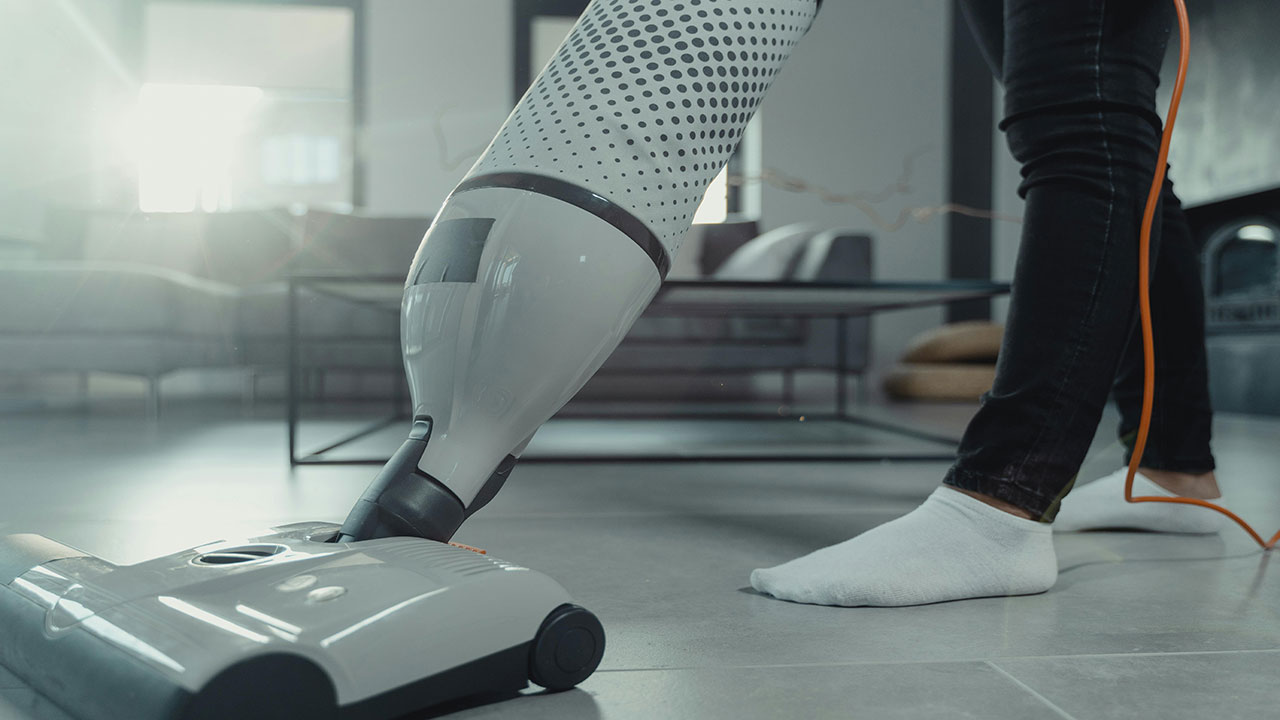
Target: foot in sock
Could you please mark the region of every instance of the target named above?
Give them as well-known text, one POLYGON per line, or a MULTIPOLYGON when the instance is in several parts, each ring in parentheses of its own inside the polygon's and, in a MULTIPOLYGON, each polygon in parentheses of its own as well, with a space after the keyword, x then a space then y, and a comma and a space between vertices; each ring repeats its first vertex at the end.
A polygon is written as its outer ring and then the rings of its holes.
MULTIPOLYGON (((1168 533, 1208 534, 1217 532, 1222 528, 1224 517, 1212 510, 1188 505, 1164 503, 1127 503, 1124 498, 1124 485, 1128 468, 1122 468, 1111 474, 1071 491, 1065 499, 1053 524, 1054 530, 1060 532, 1099 529, 1129 529, 1168 533)), ((1134 477, 1134 496, 1176 497, 1174 493, 1163 488, 1140 473, 1134 477)))
POLYGON ((837 545, 830 546, 773 568, 754 570, 750 582, 757 591, 794 602, 840 606, 902 606, 981 597, 1033 594, 1047 591, 1057 579, 1057 564, 1050 526, 1014 516, 948 487, 940 487, 916 510, 837 545))

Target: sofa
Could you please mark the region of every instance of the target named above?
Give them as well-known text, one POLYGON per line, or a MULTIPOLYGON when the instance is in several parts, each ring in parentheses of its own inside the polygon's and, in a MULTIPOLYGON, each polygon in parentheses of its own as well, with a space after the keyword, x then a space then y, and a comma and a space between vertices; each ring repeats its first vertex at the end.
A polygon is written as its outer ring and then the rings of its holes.
MULTIPOLYGON (((579 397, 647 399, 705 399, 735 402, 761 395, 755 376, 781 374, 783 387, 789 389, 794 372, 807 369, 834 370, 838 332, 837 320, 764 317, 748 318, 668 317, 656 306, 639 318, 626 338, 579 397)), ((803 223, 785 226, 735 243, 721 227, 709 226, 712 236, 688 238, 697 248, 701 277, 676 279, 773 282, 868 282, 872 277, 871 238, 861 232, 844 229, 823 229, 803 223)), ((870 328, 868 318, 855 318, 846 322, 847 346, 846 369, 858 377, 868 368, 870 328)))
MULTIPOLYGON (((161 380, 178 369, 243 368, 251 374, 283 372, 287 358, 288 278, 296 274, 343 274, 394 275, 403 273, 432 219, 424 216, 389 217, 315 208, 299 210, 274 209, 215 213, 147 213, 57 208, 46 217, 46 241, 38 244, 35 259, 0 263, 0 373, 109 372, 143 378, 147 383, 150 410, 159 412, 161 380)), ((399 372, 397 315, 303 290, 299 295, 301 335, 307 339, 309 352, 303 356, 304 369, 347 369, 378 373, 399 372)))
MULTIPOLYGON (((252 389, 259 375, 284 373, 288 359, 288 277, 332 274, 394 277, 403 274, 432 218, 419 216, 390 217, 323 208, 258 210, 214 213, 145 213, 59 208, 48 214, 45 241, 35 245, 35 259, 0 260, 0 373, 112 372, 146 379, 152 412, 160 412, 161 381, 176 370, 233 367, 247 372, 252 389)), ((651 378, 621 393, 649 397, 655 388, 674 388, 678 383, 652 381, 653 375, 720 376, 806 367, 830 367, 836 332, 831 322, 760 318, 675 318, 644 315, 594 383, 605 387, 613 377, 651 378)), ((686 241, 695 266, 685 270, 685 279, 864 280, 871 278, 870 239, 857 233, 795 225, 758 235, 754 222, 695 227, 686 241)), ((340 372, 391 375, 393 388, 400 390, 398 314, 383 307, 363 305, 299 287, 299 366, 304 376, 340 372)), ((866 366, 866 321, 850 323, 850 366, 856 373, 866 366)))

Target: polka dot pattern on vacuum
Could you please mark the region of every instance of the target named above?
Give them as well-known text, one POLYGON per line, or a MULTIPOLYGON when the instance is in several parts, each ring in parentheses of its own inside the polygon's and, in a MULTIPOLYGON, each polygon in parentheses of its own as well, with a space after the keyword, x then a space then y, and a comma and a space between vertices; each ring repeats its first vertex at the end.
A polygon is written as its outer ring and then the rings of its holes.
POLYGON ((594 0, 468 176, 514 171, 557 177, 601 195, 639 217, 673 256, 707 187, 737 147, 747 124, 783 63, 809 27, 818 7, 813 0, 690 0, 674 3, 655 0, 594 0))

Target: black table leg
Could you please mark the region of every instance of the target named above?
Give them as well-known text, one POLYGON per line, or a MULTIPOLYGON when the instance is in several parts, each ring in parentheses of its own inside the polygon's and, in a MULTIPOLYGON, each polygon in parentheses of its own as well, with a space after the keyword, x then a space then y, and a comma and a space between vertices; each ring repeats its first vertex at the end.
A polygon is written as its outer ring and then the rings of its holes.
POLYGON ((836 402, 836 416, 841 419, 847 417, 847 396, 848 392, 847 381, 848 349, 847 316, 841 315, 836 317, 836 331, 837 335, 836 356, 836 371, 837 375, 836 382, 837 393, 836 402))
POLYGON ((297 285, 292 279, 288 282, 287 297, 287 319, 288 345, 287 349, 288 363, 286 388, 287 398, 287 427, 289 460, 291 467, 298 464, 297 449, 298 401, 298 373, 299 351, 298 347, 299 333, 297 325, 297 285))

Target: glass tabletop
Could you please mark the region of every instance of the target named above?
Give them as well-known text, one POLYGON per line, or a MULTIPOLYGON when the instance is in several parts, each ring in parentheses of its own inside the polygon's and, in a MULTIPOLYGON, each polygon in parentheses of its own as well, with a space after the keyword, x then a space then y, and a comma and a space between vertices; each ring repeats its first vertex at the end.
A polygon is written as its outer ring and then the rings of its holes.
MULTIPOLYGON (((889 310, 914 308, 1006 294, 1010 289, 1007 283, 972 281, 911 282, 881 281, 850 283, 799 283, 791 282, 673 280, 664 283, 646 313, 652 315, 686 316, 691 315, 860 315, 889 310)), ((342 298, 358 303, 384 306, 390 309, 399 307, 405 280, 401 277, 312 275, 291 277, 291 282, 308 290, 342 298)))

